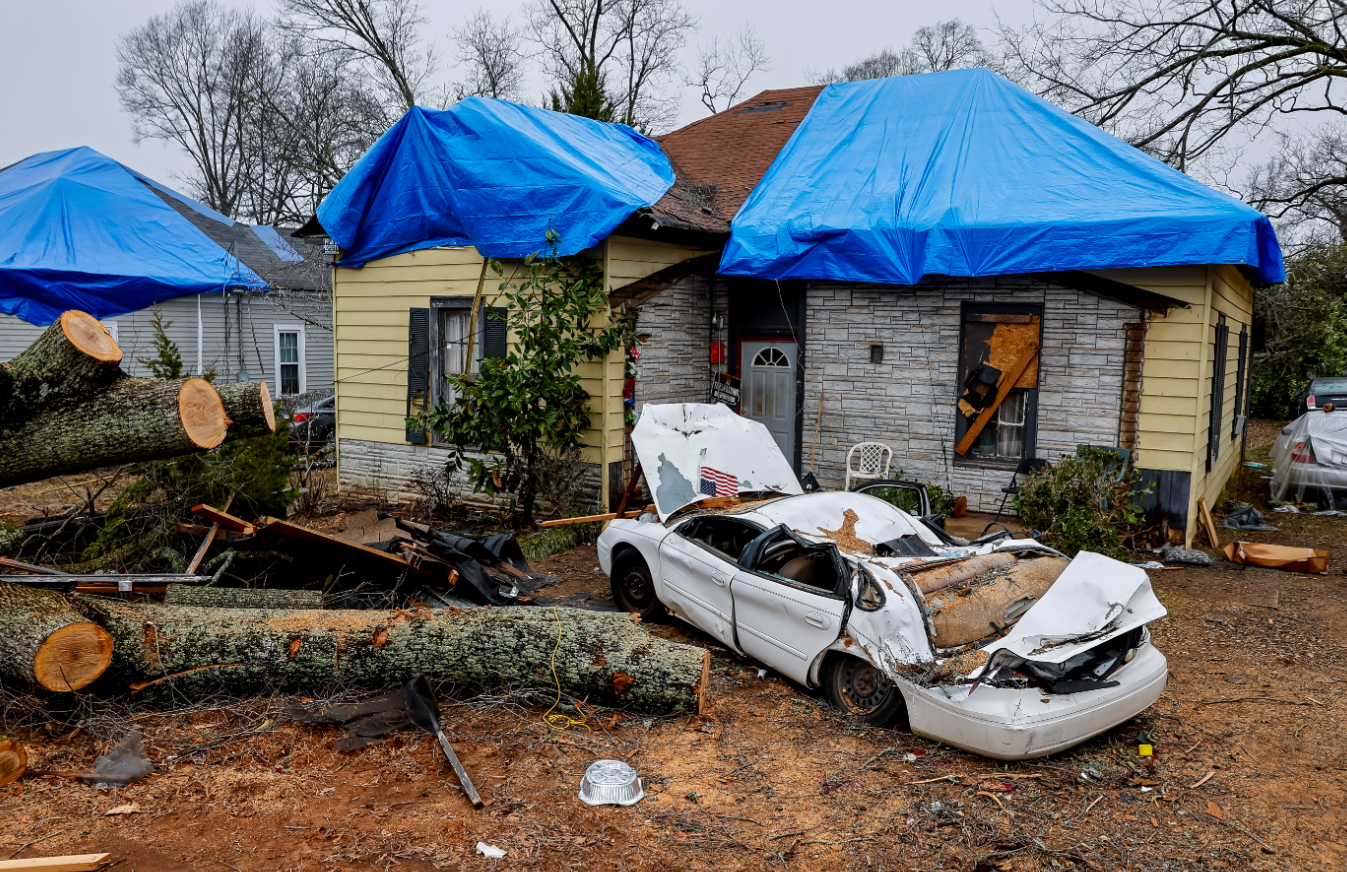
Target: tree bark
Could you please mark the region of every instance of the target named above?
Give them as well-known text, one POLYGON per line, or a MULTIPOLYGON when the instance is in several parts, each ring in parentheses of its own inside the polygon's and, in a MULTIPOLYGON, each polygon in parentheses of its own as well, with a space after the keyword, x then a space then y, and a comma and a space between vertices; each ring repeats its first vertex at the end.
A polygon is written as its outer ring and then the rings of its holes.
POLYGON ((199 378, 170 381, 126 379, 72 407, 59 410, 47 410, 0 437, 0 487, 48 478, 52 476, 117 464, 170 457, 217 447, 225 438, 228 420, 218 394, 208 382, 199 378))
POLYGON ((211 587, 177 584, 168 587, 164 601, 165 605, 217 608, 276 609, 320 609, 324 608, 322 592, 317 590, 285 590, 211 587))
POLYGON ((275 432, 274 406, 265 381, 216 385, 215 386, 230 422, 227 440, 269 435, 275 432))
POLYGON ((108 632, 76 611, 66 597, 56 592, 9 584, 0 584, 0 677, 14 679, 55 691, 79 690, 98 678, 110 664, 113 654, 113 641, 108 632))
POLYGON ((115 642, 112 674, 136 690, 195 696, 222 691, 236 694, 266 690, 311 691, 336 685, 386 687, 420 676, 477 686, 524 685, 555 689, 594 704, 660 714, 692 714, 700 711, 706 688, 710 654, 701 648, 666 641, 650 635, 628 615, 522 606, 465 610, 378 611, 374 610, 262 610, 130 605, 113 601, 85 599, 81 607, 110 632, 115 642))
POLYGON ((40 408, 72 405, 112 383, 122 375, 119 365, 122 358, 121 350, 106 329, 93 317, 82 312, 72 310, 64 313, 27 349, 8 363, 0 366, 0 430, 11 429, 32 417, 40 408))

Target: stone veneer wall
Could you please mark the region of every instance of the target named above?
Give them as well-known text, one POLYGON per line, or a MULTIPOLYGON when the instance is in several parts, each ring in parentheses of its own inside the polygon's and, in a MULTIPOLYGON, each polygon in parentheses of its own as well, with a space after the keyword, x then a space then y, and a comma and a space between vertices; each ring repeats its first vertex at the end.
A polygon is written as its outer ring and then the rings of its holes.
POLYGON ((847 449, 861 441, 881 441, 894 449, 893 470, 902 469, 906 477, 946 487, 951 480, 954 494, 968 497, 970 508, 994 512, 1014 468, 953 463, 962 302, 1043 304, 1044 316, 1040 365, 1036 456, 1055 462, 1061 454, 1074 452, 1076 444, 1118 445, 1128 325, 1142 321, 1141 313, 1131 306, 1024 276, 981 279, 934 279, 913 287, 812 283, 808 292, 803 458, 812 450, 820 392, 825 392, 815 474, 826 488, 842 487, 847 449), (884 344, 884 363, 870 364, 869 345, 884 344))
MULTIPOLYGON (((639 347, 641 358, 637 367, 639 374, 635 392, 637 413, 646 402, 661 403, 707 402, 712 371, 709 358, 712 335, 710 320, 713 314, 726 314, 728 310, 728 293, 723 279, 714 279, 714 301, 709 299, 707 275, 692 275, 678 281, 671 287, 641 305, 637 311, 636 330, 651 337, 639 347)), ((728 330, 723 330, 720 338, 728 343, 728 330)))
MULTIPOLYGON (((339 485, 343 494, 353 494, 391 503, 414 503, 422 497, 415 484, 417 473, 423 470, 431 474, 442 472, 448 455, 444 449, 408 444, 399 444, 347 439, 341 439, 338 446, 339 466, 339 485)), ((585 498, 597 507, 600 482, 599 465, 587 463, 585 498)), ((455 474, 463 482, 462 497, 465 502, 486 505, 493 501, 483 493, 474 494, 462 473, 455 474)))

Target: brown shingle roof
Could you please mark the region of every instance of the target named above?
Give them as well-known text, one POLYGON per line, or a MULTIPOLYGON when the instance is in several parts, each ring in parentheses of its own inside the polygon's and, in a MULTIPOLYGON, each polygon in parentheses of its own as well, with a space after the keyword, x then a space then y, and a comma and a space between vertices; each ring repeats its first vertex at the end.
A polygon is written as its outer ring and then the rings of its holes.
POLYGON ((724 111, 656 138, 672 165, 678 181, 649 211, 661 223, 685 229, 728 235, 731 220, 806 115, 823 86, 765 91, 724 111))

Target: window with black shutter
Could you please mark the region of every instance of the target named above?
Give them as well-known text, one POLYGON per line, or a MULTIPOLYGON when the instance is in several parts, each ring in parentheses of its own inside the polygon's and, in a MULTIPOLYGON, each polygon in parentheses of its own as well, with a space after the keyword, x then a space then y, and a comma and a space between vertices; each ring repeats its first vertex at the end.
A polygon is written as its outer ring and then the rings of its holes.
POLYGON ((504 307, 495 307, 488 310, 483 310, 482 315, 485 322, 482 326, 484 338, 482 343, 483 357, 493 359, 502 359, 506 357, 508 344, 506 314, 508 309, 504 307))
MULTIPOLYGON (((429 397, 430 351, 430 308, 411 308, 409 312, 408 349, 408 369, 406 417, 410 419, 423 413, 427 408, 429 397)), ((408 424, 405 433, 407 442, 423 444, 427 441, 425 430, 408 424)))
POLYGON ((1237 366, 1237 380, 1233 412, 1231 437, 1232 441, 1240 435, 1241 425, 1247 414, 1245 407, 1246 391, 1246 371, 1249 337, 1247 325, 1242 327, 1239 336, 1237 366))
POLYGON ((1224 313, 1221 314, 1216 328, 1211 387, 1211 401, 1209 427, 1209 454, 1206 466, 1208 472, 1213 471, 1218 463, 1222 429, 1223 401, 1226 370, 1228 358, 1229 330, 1224 313))

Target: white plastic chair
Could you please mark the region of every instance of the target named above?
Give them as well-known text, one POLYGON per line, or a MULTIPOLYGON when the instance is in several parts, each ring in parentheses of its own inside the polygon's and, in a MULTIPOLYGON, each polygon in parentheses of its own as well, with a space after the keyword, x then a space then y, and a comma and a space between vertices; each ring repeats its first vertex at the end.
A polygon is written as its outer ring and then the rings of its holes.
POLYGON ((892 449, 884 443, 874 442, 863 442, 852 446, 847 455, 846 465, 847 469, 844 489, 849 491, 852 481, 884 479, 888 478, 892 456, 892 449), (859 451, 858 465, 853 466, 853 459, 859 451))

